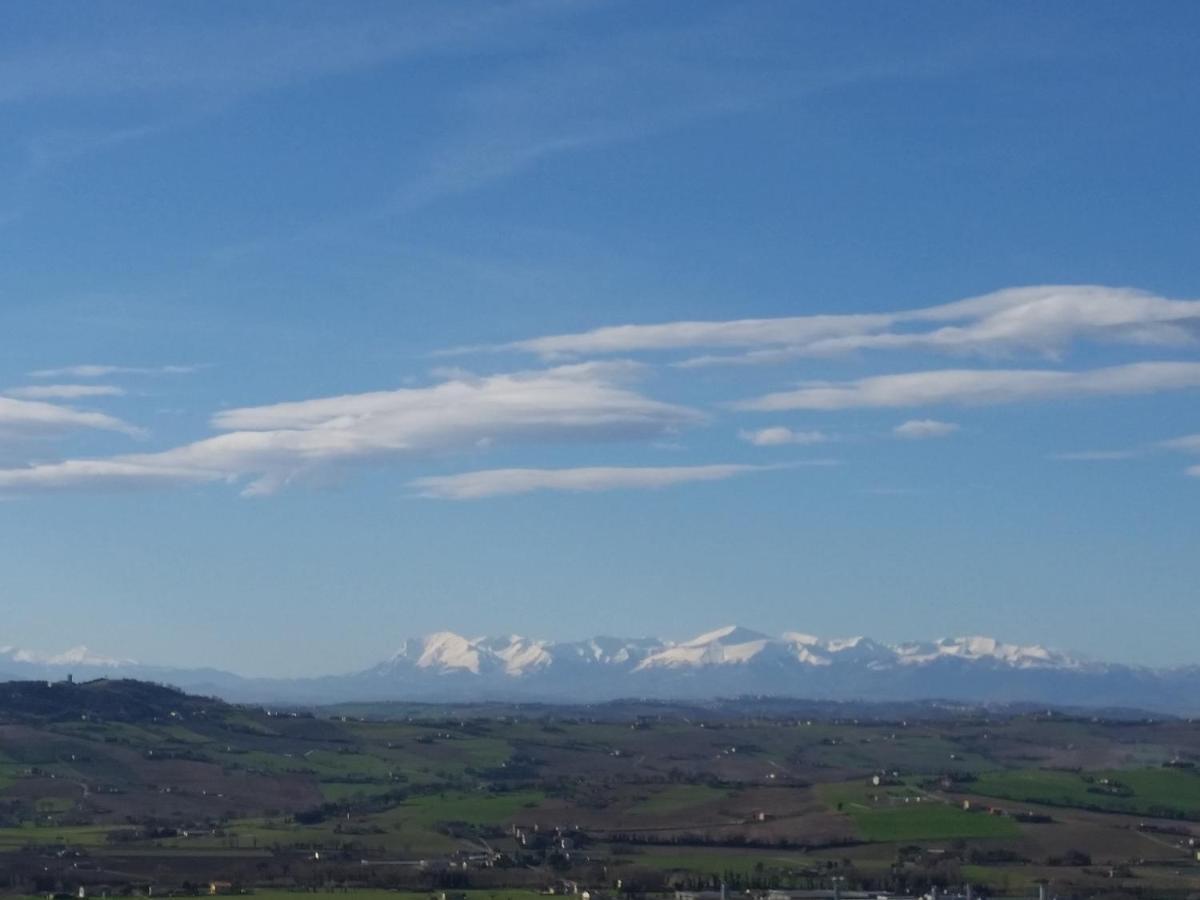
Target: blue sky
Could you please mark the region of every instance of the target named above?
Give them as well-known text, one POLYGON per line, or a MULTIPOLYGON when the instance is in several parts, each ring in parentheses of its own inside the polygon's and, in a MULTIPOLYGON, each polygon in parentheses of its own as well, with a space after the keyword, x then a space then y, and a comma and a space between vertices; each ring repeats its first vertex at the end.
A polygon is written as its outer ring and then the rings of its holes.
POLYGON ((274 675, 355 669, 388 654, 406 637, 440 629, 569 639, 599 633, 685 637, 722 623, 896 640, 979 633, 1144 664, 1195 663, 1196 514, 1200 500, 1200 327, 1197 6, 1182 3, 963 4, 537 3, 23 4, 0 12, 0 643, 51 651, 82 643, 109 655, 274 675))

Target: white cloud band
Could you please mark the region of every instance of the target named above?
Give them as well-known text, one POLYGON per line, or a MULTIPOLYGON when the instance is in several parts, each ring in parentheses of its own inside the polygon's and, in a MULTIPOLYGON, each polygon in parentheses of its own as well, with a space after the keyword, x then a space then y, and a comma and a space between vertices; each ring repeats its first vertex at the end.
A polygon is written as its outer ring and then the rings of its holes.
POLYGON ((36 400, 71 399, 123 396, 125 392, 122 388, 112 385, 50 384, 15 387, 3 390, 0 394, 15 398, 36 400))
POLYGON ((90 429, 117 432, 133 436, 142 434, 139 429, 117 418, 101 413, 80 410, 41 401, 25 400, 0 396, 0 436, 33 437, 49 436, 75 430, 90 429))
MULTIPOLYGON (((376 392, 224 411, 214 417, 214 426, 228 432, 160 452, 38 465, 0 471, 0 489, 33 491, 92 485, 107 487, 249 478, 246 494, 268 494, 291 481, 327 467, 361 461, 441 451, 470 450, 493 443, 544 443, 658 438, 707 420, 697 410, 650 399, 625 384, 641 367, 615 361, 482 377, 461 375, 429 387, 376 392)), ((6 404, 49 406, 0 398, 0 418, 6 404)), ((108 417, 80 413, 90 421, 116 423, 108 417)))
POLYGON ((769 412, 789 410, 837 410, 857 408, 897 408, 940 405, 976 406, 1094 396, 1128 395, 1200 387, 1200 363, 1178 362, 1147 362, 1077 372, 1049 370, 940 370, 870 377, 853 381, 809 383, 794 390, 773 393, 735 404, 738 409, 769 412))
POLYGON ((152 367, 146 367, 100 364, 84 364, 36 370, 29 373, 31 378, 102 378, 117 375, 157 375, 190 374, 196 372, 200 367, 191 365, 168 365, 152 367))
POLYGON ((1094 285, 1044 285, 1008 289, 936 306, 886 313, 838 314, 718 321, 683 321, 646 325, 609 326, 585 332, 544 336, 507 344, 502 348, 534 353, 546 358, 701 348, 739 348, 741 354, 693 357, 678 364, 683 366, 770 363, 807 356, 839 355, 862 350, 909 350, 958 354, 999 355, 1021 350, 1053 355, 1076 341, 1146 345, 1181 345, 1194 343, 1200 331, 1200 301, 1169 299, 1138 290, 1094 285))
POLYGON ((455 500, 472 500, 542 491, 593 492, 620 489, 655 489, 690 482, 723 480, 747 473, 762 471, 779 467, 723 464, 715 465, 672 467, 588 467, 561 469, 513 468, 476 471, 447 476, 436 476, 417 479, 410 484, 420 495, 431 498, 455 500))

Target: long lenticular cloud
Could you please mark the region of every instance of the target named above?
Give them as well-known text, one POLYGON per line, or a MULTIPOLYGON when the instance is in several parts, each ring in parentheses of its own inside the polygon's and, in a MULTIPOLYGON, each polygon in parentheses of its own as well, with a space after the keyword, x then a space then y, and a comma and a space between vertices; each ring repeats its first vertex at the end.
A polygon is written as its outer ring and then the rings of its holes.
POLYGON ((141 436, 141 430, 115 417, 98 412, 79 410, 69 407, 36 400, 26 400, 10 397, 0 396, 0 436, 35 437, 60 434, 71 431, 88 429, 122 433, 131 436, 141 436))
POLYGON ((626 384, 641 367, 615 361, 482 377, 458 376, 431 386, 349 395, 225 411, 214 416, 213 426, 224 433, 159 452, 42 464, 0 471, 0 491, 29 492, 88 488, 129 488, 215 481, 248 481, 243 494, 268 494, 293 481, 331 467, 446 451, 472 451, 495 444, 546 444, 586 440, 602 442, 660 437, 706 421, 705 415, 693 409, 651 399, 626 384))
POLYGON ((543 491, 576 492, 595 492, 623 489, 657 489, 689 482, 718 481, 749 473, 764 471, 780 467, 730 464, 666 467, 585 467, 561 469, 515 468, 474 471, 454 475, 425 477, 409 483, 422 497, 453 500, 473 500, 543 491))
POLYGON ((510 343, 497 348, 533 353, 546 359, 641 352, 711 349, 741 352, 689 357, 675 364, 686 367, 775 363, 802 357, 832 356, 867 350, 908 350, 967 355, 1001 355, 1019 351, 1053 355, 1079 341, 1139 345, 1179 346, 1194 343, 1200 333, 1200 301, 1170 299, 1136 289, 1093 285, 1042 285, 1007 289, 941 305, 893 312, 860 314, 829 314, 716 321, 680 321, 656 324, 607 326, 584 332, 544 336, 510 343))
POLYGON ((31 378, 61 378, 65 377, 82 378, 102 378, 117 375, 134 375, 145 376, 193 374, 202 367, 191 365, 168 365, 149 367, 102 364, 81 364, 55 368, 40 369, 28 373, 31 378))
POLYGON ((806 383, 793 390, 772 393, 733 404, 739 410, 770 412, 789 410, 838 410, 860 408, 900 408, 944 405, 981 406, 1082 397, 1133 395, 1200 387, 1200 363, 1180 362, 1148 362, 1076 372, 1053 370, 938 370, 870 377, 851 381, 806 383))
POLYGON ((91 385, 73 384, 48 384, 44 385, 28 385, 0 390, 0 394, 10 397, 29 400, 65 400, 122 396, 126 393, 122 388, 112 385, 95 384, 91 385))

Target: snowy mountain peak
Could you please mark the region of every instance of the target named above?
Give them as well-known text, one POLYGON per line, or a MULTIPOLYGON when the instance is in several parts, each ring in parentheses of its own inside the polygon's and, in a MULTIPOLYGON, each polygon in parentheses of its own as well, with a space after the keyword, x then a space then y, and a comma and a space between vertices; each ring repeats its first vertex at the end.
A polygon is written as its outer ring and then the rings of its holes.
POLYGON ((794 645, 807 647, 817 645, 821 643, 821 639, 815 636, 801 632, 789 631, 782 635, 783 640, 794 645))
POLYGON ((972 661, 990 661, 1017 668, 1053 667, 1060 668, 1077 668, 1082 664, 1078 659, 1046 648, 1038 644, 1024 645, 1004 643, 990 637, 980 636, 968 636, 953 638, 945 638, 932 642, 918 642, 903 644, 896 647, 898 661, 903 664, 912 665, 925 664, 941 658, 953 658, 972 661))
POLYGON ((476 674, 480 674, 480 660, 473 641, 451 631, 444 631, 431 634, 421 639, 408 641, 392 658, 391 663, 411 662, 420 669, 435 669, 441 671, 466 671, 476 674))
POLYGON ((512 635, 506 638, 478 642, 479 646, 494 656, 503 666, 506 675, 517 677, 549 665, 553 662, 553 657, 547 650, 547 642, 534 640, 517 635, 512 635))
POLYGON ((635 664, 650 654, 659 650, 665 646, 664 642, 654 638, 625 639, 609 636, 600 636, 583 641, 553 646, 553 653, 562 661, 591 666, 625 666, 635 664))
POLYGON ((685 642, 665 648, 648 656, 639 663, 634 671, 643 671, 657 668, 676 669, 683 668, 747 663, 772 648, 779 649, 782 644, 766 635, 739 626, 731 625, 704 634, 685 642))
POLYGON ((487 637, 467 638, 451 631, 435 632, 420 639, 407 641, 381 668, 390 671, 408 664, 420 669, 443 673, 465 672, 477 675, 498 671, 505 675, 516 676, 548 666, 554 659, 547 650, 548 642, 532 640, 518 635, 492 638, 487 637))
POLYGON ((681 644, 682 647, 697 647, 718 644, 725 646, 730 646, 770 640, 769 636, 738 625, 728 625, 703 634, 681 644))

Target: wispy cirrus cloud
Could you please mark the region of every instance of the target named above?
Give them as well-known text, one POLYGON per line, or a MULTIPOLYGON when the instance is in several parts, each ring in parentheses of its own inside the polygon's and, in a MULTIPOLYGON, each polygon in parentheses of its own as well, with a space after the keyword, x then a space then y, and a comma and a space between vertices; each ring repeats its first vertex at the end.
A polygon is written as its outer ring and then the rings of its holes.
POLYGON ((642 367, 626 362, 602 362, 480 377, 461 374, 431 386, 339 396, 222 411, 213 417, 213 426, 225 433, 159 452, 44 464, 0 471, 0 488, 11 492, 93 487, 141 486, 226 480, 248 482, 242 493, 258 496, 341 465, 458 451, 477 451, 499 444, 536 444, 654 439, 706 421, 706 416, 693 408, 653 400, 630 386, 642 367))
MULTIPOLYGON (((775 100, 785 93, 797 93, 779 73, 790 62, 755 53, 754 26, 732 15, 711 20, 643 30, 588 31, 569 43, 569 49, 529 54, 521 65, 502 68, 487 81, 466 86, 448 98, 456 126, 427 148, 427 162, 416 167, 397 192, 396 206, 405 209, 507 179, 553 157, 639 139, 674 130, 693 122, 745 111, 775 100)), ((841 69, 801 73, 797 81, 807 90, 819 90, 868 75, 865 71, 841 69)))
POLYGON ((48 385, 28 385, 0 390, 0 394, 11 397, 36 400, 75 399, 124 396, 125 390, 115 385, 50 384, 48 385))
POLYGON ((894 312, 855 314, 818 314, 788 317, 713 321, 681 321, 658 324, 609 326, 585 332, 538 337, 503 345, 500 349, 531 352, 544 358, 709 348, 741 349, 739 354, 691 357, 675 364, 684 367, 778 363, 804 357, 834 356, 869 350, 904 350, 960 355, 1002 355, 1020 351, 1054 356, 1079 341, 1133 345, 1179 346, 1194 344, 1200 334, 1200 300, 1176 300, 1133 289, 1092 285, 1044 285, 1006 289, 941 305, 894 312))
POLYGON ((939 370, 869 377, 851 381, 806 383, 796 389, 773 393, 734 404, 736 409, 766 412, 790 410, 836 410, 860 408, 898 408, 942 405, 981 406, 1071 398, 1132 395, 1200 387, 1200 362, 1145 362, 1083 371, 1039 370, 939 370))
POLYGON ((957 424, 933 419, 915 419, 903 422, 892 429, 892 434, 897 437, 910 440, 921 440, 947 437, 959 431, 961 427, 957 424))
POLYGON ((21 52, 7 54, 0 64, 0 103, 99 98, 127 95, 180 97, 231 98, 404 59, 473 50, 480 45, 504 46, 515 40, 521 47, 537 39, 546 17, 571 11, 575 5, 545 0, 518 2, 487 2, 459 8, 440 3, 414 2, 381 11, 346 15, 344 10, 309 8, 305 14, 272 19, 248 7, 229 18, 183 24, 151 14, 136 17, 106 16, 104 26, 89 29, 86 38, 42 42, 21 52))
MULTIPOLYGON (((810 98, 822 97, 866 83, 937 77, 977 65, 982 56, 994 49, 994 37, 964 36, 955 49, 933 46, 890 53, 828 54, 815 48, 799 53, 793 40, 782 49, 779 17, 753 10, 723 9, 713 16, 698 8, 699 14, 639 29, 578 28, 570 40, 525 56, 520 65, 502 68, 485 82, 469 85, 449 98, 456 126, 428 147, 426 163, 415 167, 397 193, 396 204, 401 210, 501 181, 553 158, 660 135, 706 120, 770 109, 793 111, 810 98)), ((813 23, 796 40, 820 41, 813 23)))
MULTIPOLYGON (((231 9, 203 21, 180 22, 177 17, 153 14, 130 16, 110 11, 88 23, 81 29, 63 27, 55 10, 47 8, 48 32, 61 38, 28 40, 0 56, 0 107, 68 108, 73 111, 55 124, 52 117, 40 117, 37 129, 19 139, 26 159, 14 179, 23 194, 44 170, 198 124, 253 96, 303 85, 316 80, 411 61, 484 53, 529 52, 546 46, 557 29, 588 11, 590 4, 548 0, 492 0, 461 7, 417 0, 379 10, 308 7, 298 14, 280 17, 251 8, 231 9)), ((0 211, 0 227, 21 218, 34 203, 27 197, 16 208, 0 211)))
POLYGON ((780 467, 737 464, 661 467, 586 467, 561 469, 515 468, 475 471, 446 476, 433 476, 414 480, 411 485, 422 497, 450 500, 473 500, 543 491, 578 492, 595 492, 625 489, 658 489, 690 482, 720 481, 744 474, 771 470, 780 467))

